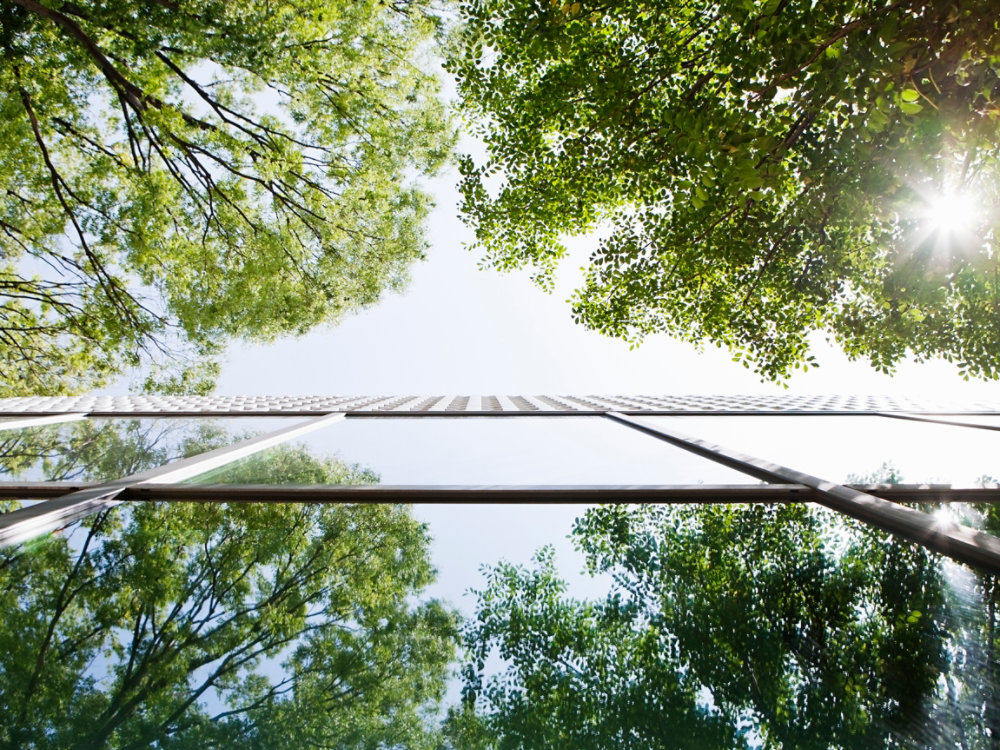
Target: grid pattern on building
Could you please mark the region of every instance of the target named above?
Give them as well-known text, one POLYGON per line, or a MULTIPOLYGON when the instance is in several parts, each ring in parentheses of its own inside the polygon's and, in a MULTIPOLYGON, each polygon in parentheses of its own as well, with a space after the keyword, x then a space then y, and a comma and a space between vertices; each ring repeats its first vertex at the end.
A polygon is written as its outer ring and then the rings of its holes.
POLYGON ((296 414, 342 412, 449 413, 463 412, 484 413, 566 413, 577 412, 602 413, 614 411, 629 413, 858 413, 899 412, 953 414, 1000 413, 1000 402, 915 399, 888 396, 794 395, 700 395, 676 396, 611 395, 419 395, 397 396, 158 396, 152 395, 53 397, 27 397, 0 399, 0 415, 83 413, 98 415, 171 414, 296 414))

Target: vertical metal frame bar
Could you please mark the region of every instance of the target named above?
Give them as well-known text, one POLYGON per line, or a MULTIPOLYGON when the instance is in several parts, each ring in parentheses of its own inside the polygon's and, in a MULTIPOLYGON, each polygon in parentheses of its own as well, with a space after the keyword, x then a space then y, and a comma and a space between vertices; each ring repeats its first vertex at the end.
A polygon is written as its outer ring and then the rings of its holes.
POLYGON ((0 516, 0 547, 19 543, 52 531, 119 503, 118 497, 125 488, 146 483, 175 483, 190 478, 334 423, 344 420, 346 414, 339 412, 319 417, 149 470, 75 492, 60 498, 13 511, 0 516))
POLYGON ((1000 539, 964 526, 959 525, 869 494, 768 461, 744 454, 615 412, 608 412, 606 417, 619 423, 768 482, 803 485, 816 490, 816 502, 957 560, 992 573, 1000 573, 1000 539))

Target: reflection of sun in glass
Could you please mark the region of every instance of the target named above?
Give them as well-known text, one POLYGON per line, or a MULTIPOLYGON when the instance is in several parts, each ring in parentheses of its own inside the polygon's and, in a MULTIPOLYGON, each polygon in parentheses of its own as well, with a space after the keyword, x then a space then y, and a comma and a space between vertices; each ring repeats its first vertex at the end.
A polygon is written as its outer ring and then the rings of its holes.
POLYGON ((938 526, 947 526, 955 524, 958 522, 958 518, 956 514, 949 505, 943 505, 931 513, 938 526))

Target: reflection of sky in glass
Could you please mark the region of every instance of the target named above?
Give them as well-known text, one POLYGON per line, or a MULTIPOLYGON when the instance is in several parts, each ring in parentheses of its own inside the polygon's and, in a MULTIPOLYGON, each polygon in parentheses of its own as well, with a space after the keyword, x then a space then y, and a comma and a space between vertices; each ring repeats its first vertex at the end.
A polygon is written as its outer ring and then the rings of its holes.
POLYGON ((0 431, 0 481, 108 481, 224 445, 248 435, 275 430, 304 420, 300 418, 275 417, 236 417, 216 419, 181 418, 109 419, 99 418, 0 431))
POLYGON ((975 487, 982 475, 1000 476, 1000 432, 916 421, 869 416, 831 416, 817 417, 794 416, 702 417, 642 417, 645 421, 820 477, 834 482, 845 482, 878 474, 884 464, 891 465, 906 483, 932 482, 950 484, 956 487, 975 487))
MULTIPOLYGON (((348 464, 357 464, 378 473, 383 484, 756 484, 757 480, 600 417, 467 417, 463 418, 349 418, 292 442, 306 445, 313 455, 335 456, 348 464)), ((212 474, 213 483, 226 483, 225 470, 212 474)))
MULTIPOLYGON (((314 456, 333 455, 379 472, 386 483, 518 483, 629 482, 642 483, 752 483, 757 481, 605 419, 577 417, 563 418, 520 417, 516 418, 408 419, 347 419, 291 442, 308 446, 314 456)), ((829 478, 844 480, 844 474, 871 472, 887 461, 893 463, 907 481, 914 481, 921 467, 932 477, 980 476, 998 437, 992 432, 869 417, 685 417, 651 419, 661 425, 829 478)), ((567 513, 581 514, 584 507, 422 506, 417 516, 432 519, 435 538, 451 542, 436 556, 443 580, 429 591, 471 611, 475 597, 460 595, 466 588, 483 586, 477 567, 501 557, 529 565, 521 545, 535 549, 545 543, 556 543, 561 560, 574 568, 582 567, 582 556, 572 553, 561 524, 567 513), (504 525, 520 527, 518 545, 491 531, 504 525)), ((985 605, 976 579, 966 568, 943 560, 945 610, 935 636, 956 660, 943 672, 936 687, 926 697, 923 719, 896 736, 904 746, 946 747, 956 743, 953 719, 976 715, 972 701, 981 697, 976 679, 987 670, 990 658, 978 634, 984 627, 985 605), (948 689, 957 693, 959 706, 950 709, 948 689)), ((110 431, 131 423, 162 436, 160 446, 174 450, 200 420, 95 420, 95 425, 110 431)), ((263 418, 213 420, 231 435, 273 430, 303 420, 263 418)), ((604 599, 612 584, 610 575, 570 580, 573 595, 604 599)), ((828 532, 836 542, 841 517, 822 508, 816 510, 832 522, 828 532)), ((71 425, 54 425, 44 428, 68 441, 71 425)), ((457 682, 452 684, 447 700, 454 704, 459 699, 457 682)), ((274 679, 283 673, 276 661, 265 670, 274 679)), ((704 689, 703 702, 710 701, 712 685, 704 689)), ((210 697, 202 702, 216 708, 210 697)))

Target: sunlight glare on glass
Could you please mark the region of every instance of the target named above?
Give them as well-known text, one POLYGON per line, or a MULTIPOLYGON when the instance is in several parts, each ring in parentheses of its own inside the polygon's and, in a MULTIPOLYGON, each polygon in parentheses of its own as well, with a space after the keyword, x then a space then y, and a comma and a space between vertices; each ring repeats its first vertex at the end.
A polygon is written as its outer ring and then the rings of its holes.
POLYGON ((949 505, 943 505, 932 513, 934 520, 939 527, 943 527, 953 525, 958 523, 958 519, 957 515, 949 505))

